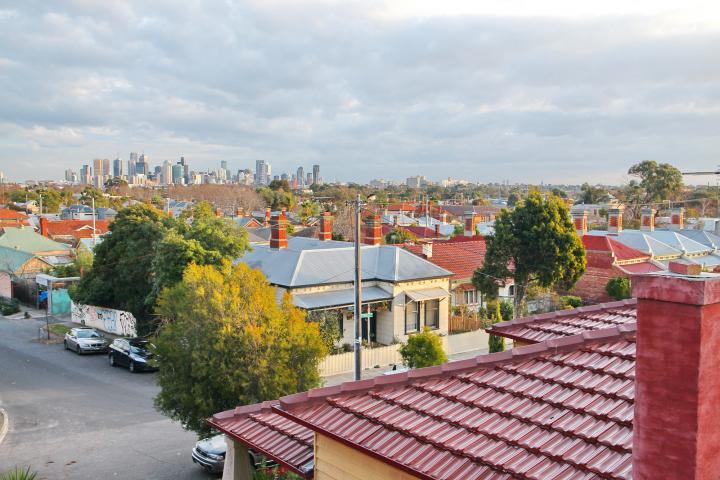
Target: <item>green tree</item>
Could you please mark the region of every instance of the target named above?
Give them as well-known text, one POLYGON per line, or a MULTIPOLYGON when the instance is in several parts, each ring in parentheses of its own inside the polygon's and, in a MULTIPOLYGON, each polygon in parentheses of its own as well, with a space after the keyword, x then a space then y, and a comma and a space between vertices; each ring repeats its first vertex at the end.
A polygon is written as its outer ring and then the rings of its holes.
POLYGON ((630 298, 632 296, 630 280, 624 277, 614 277, 609 280, 606 285, 606 291, 608 295, 616 300, 620 300, 630 298))
POLYGON ((560 198, 566 199, 568 197, 567 193, 563 190, 559 188, 556 187, 551 190, 552 194, 560 198))
POLYGON ((576 201, 576 204, 595 204, 608 201, 609 197, 607 190, 601 187, 591 186, 586 181, 581 187, 581 191, 580 195, 576 201))
POLYGON ((340 314, 338 310, 315 310, 307 313, 307 321, 317 323, 322 340, 325 345, 328 352, 334 352, 337 344, 343 337, 343 333, 340 326, 341 318, 340 314))
POLYGON ((577 296, 569 295, 565 295, 560 297, 560 304, 562 308, 568 309, 577 308, 581 307, 583 303, 581 297, 577 296))
POLYGON ((584 247, 576 234, 566 204, 552 194, 545 199, 537 192, 532 193, 512 211, 504 210, 498 216, 494 225, 494 233, 486 237, 487 249, 484 265, 476 271, 473 277, 473 283, 481 292, 491 298, 497 298, 499 286, 507 284, 507 279, 512 278, 515 286, 514 313, 517 316, 528 287, 535 285, 545 288, 559 286, 565 289, 571 288, 584 272, 586 263, 584 247))
POLYGON ((464 235, 464 226, 459 224, 454 225, 453 236, 460 235, 464 235))
POLYGON ((227 260, 220 267, 191 265, 186 270, 181 282, 163 292, 159 298, 157 311, 163 320, 156 342, 157 352, 164 362, 157 379, 161 390, 155 400, 156 408, 172 419, 180 421, 185 428, 207 437, 210 432, 204 418, 239 405, 256 403, 316 387, 320 384, 318 365, 327 352, 316 323, 306 322, 304 312, 292 306, 288 294, 280 306, 276 300, 275 290, 260 271, 241 263, 233 267, 227 260))
POLYGON ((508 321, 512 319, 513 317, 513 305, 511 302, 507 301, 501 301, 500 304, 501 318, 502 316, 503 321, 508 321))
POLYGON ((395 227, 385 235, 385 242, 388 244, 402 244, 410 242, 417 242, 417 237, 409 231, 401 227, 395 227))
POLYGON ((443 349, 441 338, 436 334, 431 331, 425 326, 423 332, 411 335, 406 343, 401 346, 399 350, 404 363, 410 368, 421 368, 441 364, 447 362, 448 358, 443 349))
POLYGON ((95 206, 96 208, 109 206, 109 201, 104 195, 102 191, 94 187, 90 186, 86 186, 81 193, 80 198, 80 202, 86 205, 91 205, 94 198, 95 206))
POLYGON ((96 247, 92 270, 83 277, 73 293, 76 302, 129 311, 137 318, 139 334, 146 334, 152 331, 154 325, 151 317, 154 306, 154 297, 148 298, 148 294, 153 291, 152 263, 156 253, 156 247, 175 222, 160 211, 146 204, 138 204, 119 211, 114 222, 109 225, 110 234, 96 247))
POLYGON ((640 178, 639 186, 645 194, 642 198, 643 203, 655 202, 667 200, 674 200, 682 193, 683 183, 681 172, 675 167, 666 163, 658 163, 653 160, 646 160, 632 166, 628 171, 629 175, 640 178))
POLYGON ((51 188, 40 188, 36 190, 37 200, 39 204, 42 199, 43 213, 58 213, 61 202, 61 197, 60 193, 56 190, 51 188))
POLYGON ((50 274, 58 278, 79 277, 90 271, 93 261, 93 254, 86 250, 78 250, 74 261, 70 264, 58 265, 51 269, 50 274))
POLYGON ((508 207, 513 207, 519 202, 520 198, 519 194, 516 192, 511 192, 508 196, 507 203, 508 207))
POLYGON ((316 202, 308 200, 300 204, 300 210, 299 212, 300 218, 303 224, 306 224, 309 218, 318 216, 320 212, 320 204, 316 202))
MULTIPOLYGON (((488 349, 489 353, 501 352, 505 350, 505 346, 504 337, 499 336, 490 334, 488 338, 488 349)), ((492 316, 491 322, 493 325, 499 323, 503 321, 501 310, 501 302, 495 302, 496 304, 495 312, 492 316)))

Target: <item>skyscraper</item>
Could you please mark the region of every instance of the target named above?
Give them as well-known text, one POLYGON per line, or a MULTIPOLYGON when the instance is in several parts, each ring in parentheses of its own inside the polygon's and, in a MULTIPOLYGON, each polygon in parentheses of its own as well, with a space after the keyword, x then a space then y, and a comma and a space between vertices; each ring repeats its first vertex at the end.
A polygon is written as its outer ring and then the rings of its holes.
POLYGON ((106 159, 102 159, 102 166, 103 170, 102 171, 102 175, 103 177, 112 175, 111 168, 111 163, 109 159, 105 158, 106 159))
POLYGON ((311 172, 308 172, 307 175, 306 182, 306 186, 308 186, 312 184, 313 182, 313 177, 311 172))
POLYGON ((105 174, 103 168, 104 168, 104 164, 103 159, 95 158, 97 159, 93 159, 93 169, 95 176, 101 176, 101 177, 105 174))
POLYGON ((302 166, 299 166, 297 170, 296 176, 297 182, 297 188, 301 189, 302 188, 304 187, 304 170, 302 166))
MULTIPOLYGON (((161 184, 168 184, 173 183, 173 167, 169 161, 165 160, 162 165, 161 172, 161 184)), ((179 167, 182 168, 182 166, 179 167)))
POLYGON ((171 182, 174 184, 180 184, 184 183, 183 172, 184 174, 183 167, 183 166, 179 164, 174 164, 176 165, 172 165, 171 182))
POLYGON ((256 162, 255 183, 258 185, 266 185, 270 183, 271 169, 270 164, 263 160, 257 160, 256 162))
POLYGON ((138 160, 138 155, 136 152, 132 152, 129 154, 128 167, 128 177, 130 178, 136 175, 137 172, 136 169, 137 164, 138 160))
POLYGON ((320 180, 320 166, 316 164, 317 165, 313 165, 313 169, 312 182, 314 184, 319 184, 320 180))
POLYGON ((80 173, 80 183, 85 184, 91 184, 92 180, 92 168, 88 165, 86 164, 81 166, 80 173))
POLYGON ((139 158, 136 164, 136 174, 142 174, 147 175, 150 173, 149 164, 149 158, 146 154, 142 153, 139 158))
POLYGON ((123 162, 120 158, 116 158, 113 162, 113 177, 117 177, 119 178, 123 177, 124 174, 123 169, 123 162))

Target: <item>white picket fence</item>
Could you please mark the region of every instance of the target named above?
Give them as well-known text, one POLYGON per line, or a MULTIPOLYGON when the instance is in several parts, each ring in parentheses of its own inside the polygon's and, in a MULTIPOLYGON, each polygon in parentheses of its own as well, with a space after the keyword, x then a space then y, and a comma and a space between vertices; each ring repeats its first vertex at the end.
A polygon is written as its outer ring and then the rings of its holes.
MULTIPOLYGON (((486 350, 488 346, 488 334, 482 330, 475 331, 441 337, 446 354, 450 355, 477 350, 486 350)), ((403 363, 399 352, 400 344, 386 346, 369 349, 363 349, 361 358, 362 362, 362 369, 366 369, 403 363)), ((328 376, 352 372, 354 368, 354 352, 347 352, 326 357, 319 366, 321 376, 328 376)))

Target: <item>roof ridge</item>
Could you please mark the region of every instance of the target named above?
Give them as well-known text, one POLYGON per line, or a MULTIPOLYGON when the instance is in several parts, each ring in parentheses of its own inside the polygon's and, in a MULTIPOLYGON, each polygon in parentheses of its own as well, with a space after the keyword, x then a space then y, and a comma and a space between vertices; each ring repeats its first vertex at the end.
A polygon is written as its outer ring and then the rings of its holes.
POLYGON ((318 401, 323 401, 329 397, 344 393, 351 393, 366 392, 375 388, 390 387, 440 377, 447 377, 478 368, 491 368, 497 365, 509 364, 518 361, 536 357, 548 353, 554 354, 577 349, 581 346, 587 346, 597 343, 605 342, 613 338, 624 338, 633 337, 637 326, 633 323, 559 338, 551 339, 506 351, 497 353, 483 354, 467 359, 450 362, 440 365, 411 370, 387 376, 382 376, 364 380, 345 382, 341 384, 327 387, 323 387, 278 398, 279 404, 274 408, 283 410, 296 405, 318 401))

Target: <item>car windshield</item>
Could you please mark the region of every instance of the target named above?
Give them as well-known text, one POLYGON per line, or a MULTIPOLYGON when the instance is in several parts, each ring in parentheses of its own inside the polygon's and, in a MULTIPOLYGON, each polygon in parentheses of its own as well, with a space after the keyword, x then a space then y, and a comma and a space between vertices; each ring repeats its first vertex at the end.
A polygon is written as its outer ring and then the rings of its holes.
POLYGON ((77 337, 80 338, 101 338, 100 334, 97 332, 93 330, 78 330, 77 333, 77 337))
POLYGON ((130 349, 132 353, 143 356, 153 355, 152 354, 151 350, 146 347, 154 347, 152 344, 148 343, 149 344, 141 345, 130 345, 130 349))

